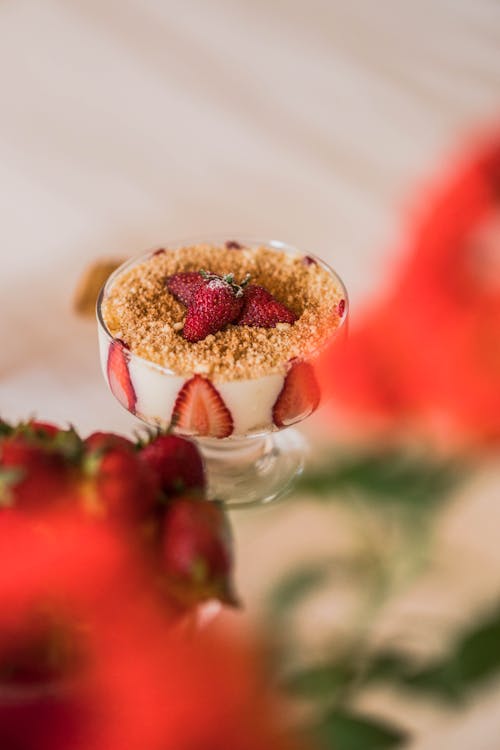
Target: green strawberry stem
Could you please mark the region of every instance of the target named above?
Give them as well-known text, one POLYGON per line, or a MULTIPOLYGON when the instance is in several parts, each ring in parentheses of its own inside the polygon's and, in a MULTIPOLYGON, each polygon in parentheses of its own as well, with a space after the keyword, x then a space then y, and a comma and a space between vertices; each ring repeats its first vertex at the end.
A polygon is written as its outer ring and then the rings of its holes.
POLYGON ((251 274, 247 273, 243 280, 239 283, 235 282, 233 273, 230 273, 223 276, 209 272, 204 269, 200 269, 199 274, 207 281, 214 279, 221 280, 228 284, 232 289, 237 298, 241 297, 244 293, 244 289, 249 283, 251 278, 251 274))

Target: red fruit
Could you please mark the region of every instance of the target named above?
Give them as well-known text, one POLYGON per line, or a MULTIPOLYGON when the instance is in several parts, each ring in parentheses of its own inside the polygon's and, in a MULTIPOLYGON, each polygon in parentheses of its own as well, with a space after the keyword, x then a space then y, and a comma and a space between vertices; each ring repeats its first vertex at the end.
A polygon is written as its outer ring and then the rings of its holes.
POLYGON ((345 311, 346 301, 343 299, 341 299, 338 304, 337 309, 339 317, 343 317, 345 311))
POLYGON ((204 282, 202 275, 198 272, 183 272, 166 277, 166 283, 167 287, 171 294, 181 303, 188 307, 192 303, 196 292, 204 282))
POLYGON ((85 465, 87 480, 83 488, 83 502, 86 510, 97 515, 119 521, 140 519, 144 518, 154 505, 157 495, 158 487, 155 475, 140 459, 138 453, 131 450, 129 445, 110 447, 89 455, 85 465))
POLYGON ((0 445, 0 506, 7 507, 11 506, 24 510, 42 510, 67 498, 70 490, 70 467, 62 455, 47 448, 42 444, 38 444, 27 436, 13 435, 4 439, 0 445))
POLYGON ((125 437, 112 433, 98 431, 89 435, 84 441, 84 447, 86 452, 96 452, 107 451, 113 448, 117 448, 128 449, 134 452, 136 447, 134 443, 125 437))
POLYGON ((168 495, 172 495, 194 491, 202 494, 205 487, 205 479, 204 468, 201 456, 196 446, 193 442, 171 434, 159 436, 141 450, 140 457, 157 476, 159 485, 162 491, 168 495))
POLYGON ((303 361, 295 361, 288 373, 281 391, 273 407, 273 420, 276 426, 285 427, 310 415, 318 407, 320 399, 320 390, 311 364, 303 361))
POLYGON ((236 605, 237 601, 231 583, 232 559, 231 538, 229 525, 221 506, 214 502, 189 499, 179 499, 171 505, 166 515, 163 533, 162 552, 163 569, 168 579, 169 591, 184 604, 194 604, 212 598, 217 598, 226 603, 236 605))
POLYGON ((183 337, 191 342, 200 341, 210 334, 216 333, 238 317, 242 308, 243 286, 235 284, 231 274, 223 277, 212 274, 206 274, 201 285, 195 292, 191 305, 188 309, 183 330, 183 337))
POLYGON ((233 430, 233 422, 231 414, 217 390, 210 381, 199 375, 195 376, 185 383, 178 395, 172 413, 171 421, 175 428, 188 433, 199 436, 222 438, 229 436, 233 430))
POLYGON ((136 396, 135 391, 130 377, 127 360, 124 352, 129 348, 121 339, 115 339, 111 344, 109 348, 107 367, 108 380, 112 393, 123 406, 130 411, 135 412, 136 396))
POLYGON ((237 320, 238 325, 256 326, 268 328, 274 328, 278 322, 282 322, 292 324, 296 321, 297 317, 294 312, 278 301, 265 288, 255 285, 250 285, 244 290, 242 310, 237 320))

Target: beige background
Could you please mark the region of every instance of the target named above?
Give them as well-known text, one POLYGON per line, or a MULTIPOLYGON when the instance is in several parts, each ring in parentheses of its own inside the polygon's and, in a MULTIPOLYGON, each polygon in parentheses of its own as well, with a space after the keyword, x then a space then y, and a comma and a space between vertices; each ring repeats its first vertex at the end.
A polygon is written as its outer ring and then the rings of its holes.
MULTIPOLYGON (((431 172, 466 139, 470 130, 488 123, 498 114, 500 90, 500 4, 494 0, 382 0, 239 0, 0 0, 0 215, 1 221, 0 410, 9 419, 36 412, 41 417, 73 422, 85 432, 97 427, 129 431, 132 421, 109 396, 99 374, 93 324, 73 317, 70 301, 78 277, 89 261, 100 256, 126 256, 175 238, 219 231, 280 238, 323 256, 339 270, 351 292, 354 309, 379 283, 402 234, 402 217, 431 172)), ((495 591, 499 580, 497 483, 486 475, 467 491, 442 524, 437 569, 431 577, 385 615, 381 628, 405 629, 425 612, 452 624, 495 591)), ((236 516, 240 589, 255 612, 269 579, 303 556, 346 543, 341 517, 301 504, 236 516)), ((500 692, 489 691, 467 712, 451 715, 426 707, 406 706, 394 696, 368 696, 366 706, 401 718, 419 730, 421 739, 414 747, 495 750, 500 746, 500 692)), ((341 595, 318 605, 309 617, 314 629, 329 628, 343 610, 341 595)))

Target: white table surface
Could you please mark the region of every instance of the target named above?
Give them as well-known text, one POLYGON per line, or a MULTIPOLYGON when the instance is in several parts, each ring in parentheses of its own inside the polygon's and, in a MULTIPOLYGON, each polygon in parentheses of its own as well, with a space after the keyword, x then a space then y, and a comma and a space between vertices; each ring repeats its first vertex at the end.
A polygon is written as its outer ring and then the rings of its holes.
MULTIPOLYGON (((93 323, 73 316, 70 301, 81 271, 96 257, 131 255, 174 238, 222 232, 280 238, 323 256, 338 269, 350 290, 354 309, 380 282, 402 235, 403 217, 425 179, 478 127, 492 122, 500 107, 500 4, 494 0, 380 0, 144 0, 3 0, 0 4, 0 213, 2 237, 0 287, 0 414, 15 419, 30 415, 75 423, 84 433, 98 427, 128 431, 132 421, 108 394, 99 372, 93 323)), ((240 588, 256 608, 266 573, 282 569, 297 547, 288 543, 305 527, 316 542, 321 533, 316 511, 295 506, 237 519, 240 588)), ((498 697, 489 695, 469 711, 450 717, 434 712, 402 711, 420 730, 419 748, 497 750, 500 731, 498 697)), ((463 516, 453 516, 455 538, 477 562, 500 565, 495 539, 478 544, 473 532, 476 513, 462 529, 463 516)), ((452 612, 474 597, 475 584, 466 585, 458 568, 454 580, 463 595, 449 605, 452 612)), ((482 494, 485 518, 491 510, 487 492, 482 494)))

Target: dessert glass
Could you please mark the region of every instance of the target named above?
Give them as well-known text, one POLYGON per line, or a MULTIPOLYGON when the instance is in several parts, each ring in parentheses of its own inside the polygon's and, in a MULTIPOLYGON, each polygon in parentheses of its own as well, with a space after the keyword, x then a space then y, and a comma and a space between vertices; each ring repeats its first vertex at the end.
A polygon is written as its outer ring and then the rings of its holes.
MULTIPOLYGON (((173 431, 196 442, 203 456, 207 472, 209 496, 223 502, 230 507, 242 507, 267 503, 285 494, 303 469, 306 444, 300 433, 289 427, 310 415, 320 405, 319 385, 309 405, 284 423, 275 419, 275 407, 292 370, 307 368, 307 377, 315 381, 314 370, 324 351, 345 333, 348 301, 346 289, 338 275, 320 259, 279 241, 264 241, 242 238, 237 241, 244 249, 253 250, 263 246, 319 265, 332 279, 344 302, 337 324, 318 348, 301 358, 283 362, 282 371, 254 378, 229 380, 213 384, 232 416, 233 423, 231 435, 223 438, 208 437, 182 429, 172 421, 172 414, 180 392, 187 383, 196 377, 211 381, 208 376, 194 372, 182 374, 148 360, 121 346, 122 342, 111 334, 104 320, 103 305, 118 277, 158 252, 153 251, 132 259, 121 265, 108 279, 101 290, 97 303, 97 319, 100 356, 103 374, 113 394, 124 407, 149 426, 173 431), (110 370, 109 364, 112 351, 116 346, 131 380, 133 398, 121 385, 110 370)), ((204 237, 202 241, 218 246, 235 242, 231 237, 204 237)), ((198 239, 168 243, 166 252, 197 243, 198 239)))

